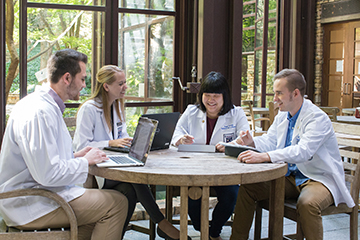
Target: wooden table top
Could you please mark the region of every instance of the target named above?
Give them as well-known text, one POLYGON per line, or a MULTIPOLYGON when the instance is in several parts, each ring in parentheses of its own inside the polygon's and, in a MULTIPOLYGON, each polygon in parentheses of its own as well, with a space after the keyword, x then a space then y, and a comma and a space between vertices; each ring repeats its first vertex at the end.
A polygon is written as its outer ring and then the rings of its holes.
POLYGON ((269 114, 269 110, 268 108, 258 107, 253 107, 254 114, 269 114))
POLYGON ((337 116, 337 122, 343 123, 354 124, 360 124, 360 118, 356 118, 355 116, 337 116))
MULTIPOLYGON (((177 152, 176 148, 171 147, 170 149, 154 151, 150 153, 145 166, 141 167, 102 168, 95 166, 91 166, 89 172, 91 174, 109 179, 129 182, 134 183, 159 185, 176 186, 215 186, 241 184, 261 182, 267 181, 279 178, 285 175, 287 171, 287 164, 275 164, 271 163, 251 164, 240 163, 236 158, 227 156, 223 153, 211 153, 177 152)), ((109 154, 119 154, 109 151, 105 151, 109 154)))

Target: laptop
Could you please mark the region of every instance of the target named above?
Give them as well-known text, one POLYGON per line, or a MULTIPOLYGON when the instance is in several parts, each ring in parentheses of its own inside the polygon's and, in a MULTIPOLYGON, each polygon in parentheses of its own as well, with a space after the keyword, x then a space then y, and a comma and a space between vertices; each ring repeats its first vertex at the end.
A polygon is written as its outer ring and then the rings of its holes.
POLYGON ((149 114, 145 114, 141 116, 156 120, 159 122, 156 131, 154 139, 151 147, 151 151, 156 150, 164 149, 168 149, 171 143, 171 140, 178 120, 180 116, 180 112, 174 112, 170 113, 165 113, 149 114))
POLYGON ((148 156, 148 153, 150 150, 158 123, 158 121, 144 117, 140 117, 138 124, 136 128, 132 143, 128 154, 114 155, 106 155, 110 159, 103 162, 97 164, 98 167, 121 167, 140 166, 144 166, 148 156))

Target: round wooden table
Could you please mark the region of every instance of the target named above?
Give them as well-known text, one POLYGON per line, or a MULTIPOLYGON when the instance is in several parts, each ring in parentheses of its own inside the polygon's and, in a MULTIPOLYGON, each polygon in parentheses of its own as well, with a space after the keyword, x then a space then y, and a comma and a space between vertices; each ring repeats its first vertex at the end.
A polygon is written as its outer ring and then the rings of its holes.
POLYGON ((337 116, 337 122, 344 123, 352 124, 356 124, 359 125, 360 123, 360 118, 356 118, 355 116, 337 116))
MULTIPOLYGON (((214 186, 244 184, 271 181, 272 185, 271 189, 270 200, 273 204, 270 210, 269 225, 271 239, 282 239, 283 223, 284 197, 284 176, 287 171, 287 164, 248 164, 240 163, 236 158, 227 156, 223 153, 206 153, 184 152, 177 152, 176 148, 155 151, 150 153, 145 166, 141 167, 101 168, 94 166, 90 167, 89 174, 102 177, 109 179, 142 184, 174 186, 180 186, 180 201, 181 206, 180 215, 180 239, 183 240, 187 239, 187 223, 189 187, 201 187, 202 206, 201 213, 201 240, 208 240, 209 214, 209 187, 214 186)), ((86 187, 92 186, 90 179, 86 184, 86 187)), ((116 153, 105 151, 109 154, 116 154, 116 153)))

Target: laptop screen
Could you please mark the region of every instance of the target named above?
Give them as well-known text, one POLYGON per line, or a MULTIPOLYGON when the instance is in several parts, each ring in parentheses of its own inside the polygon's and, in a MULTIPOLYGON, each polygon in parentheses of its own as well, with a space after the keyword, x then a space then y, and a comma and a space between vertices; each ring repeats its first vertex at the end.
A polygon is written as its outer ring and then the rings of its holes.
POLYGON ((173 112, 169 113, 165 113, 147 114, 141 115, 144 117, 157 120, 158 121, 158 125, 156 131, 151 148, 151 150, 154 150, 165 149, 169 148, 170 144, 176 125, 177 122, 179 118, 180 114, 179 112, 173 112))
POLYGON ((133 138, 131 148, 130 146, 129 156, 133 157, 143 162, 147 161, 146 160, 149 149, 150 149, 157 125, 157 121, 148 118, 140 117, 135 133, 133 138))

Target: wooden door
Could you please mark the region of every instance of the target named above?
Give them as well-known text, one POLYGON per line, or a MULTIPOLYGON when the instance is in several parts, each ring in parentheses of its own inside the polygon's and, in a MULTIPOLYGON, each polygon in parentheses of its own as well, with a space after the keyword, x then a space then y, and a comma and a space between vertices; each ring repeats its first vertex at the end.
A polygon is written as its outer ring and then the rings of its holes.
POLYGON ((343 108, 359 107, 360 97, 360 21, 353 21, 351 22, 332 24, 328 24, 324 26, 324 52, 323 75, 323 86, 322 105, 327 106, 343 108))

